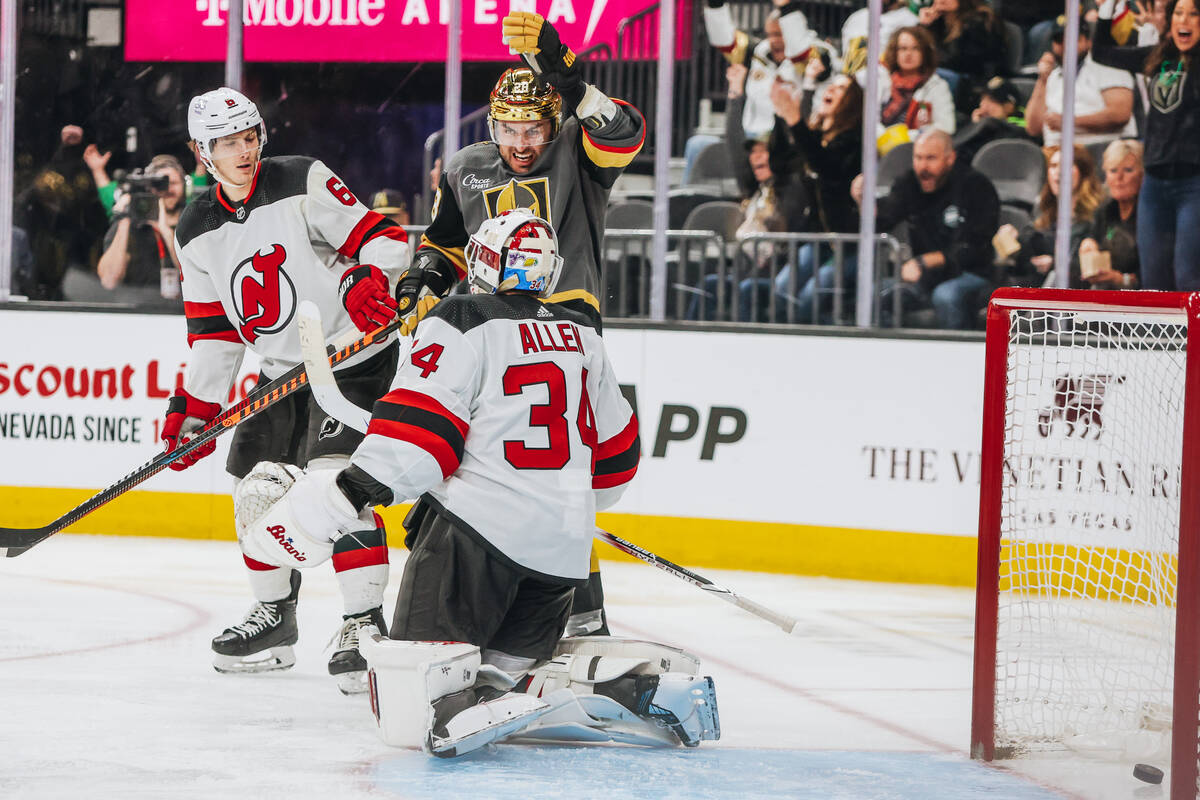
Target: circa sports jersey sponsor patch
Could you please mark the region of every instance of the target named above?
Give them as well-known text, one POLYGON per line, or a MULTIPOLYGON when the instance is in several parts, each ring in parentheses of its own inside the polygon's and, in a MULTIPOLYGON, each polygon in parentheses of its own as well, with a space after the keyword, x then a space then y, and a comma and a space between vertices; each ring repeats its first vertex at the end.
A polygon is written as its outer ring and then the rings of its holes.
POLYGON ((239 333, 244 341, 253 345, 259 336, 273 334, 284 330, 295 314, 297 306, 297 292, 293 281, 283 268, 288 255, 282 244, 272 244, 267 252, 260 251, 240 262, 231 274, 230 285, 231 295, 239 320, 239 333))
POLYGON ((487 189, 492 184, 492 179, 487 177, 476 177, 475 173, 471 173, 466 175, 461 179, 461 183, 464 188, 475 190, 480 190, 487 189))
POLYGON ((506 211, 518 208, 525 208, 542 218, 553 224, 549 199, 549 177, 541 177, 524 180, 513 178, 503 185, 483 191, 483 195, 488 217, 493 218, 506 211))

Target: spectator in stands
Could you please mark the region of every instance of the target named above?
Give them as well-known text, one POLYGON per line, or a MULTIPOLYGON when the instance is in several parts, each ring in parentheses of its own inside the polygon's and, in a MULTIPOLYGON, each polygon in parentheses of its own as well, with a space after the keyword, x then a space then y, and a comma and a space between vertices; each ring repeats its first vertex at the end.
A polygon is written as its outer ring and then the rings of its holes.
MULTIPOLYGON (((808 28, 807 21, 798 4, 784 0, 772 0, 775 7, 768 15, 764 24, 765 38, 759 40, 736 28, 730 11, 724 0, 706 0, 703 16, 708 39, 737 70, 727 71, 727 79, 740 81, 742 128, 745 138, 752 140, 771 131, 773 127, 774 114, 770 99, 770 88, 777 77, 794 83, 796 76, 795 64, 807 62, 818 39, 808 28)), ((719 139, 708 134, 695 134, 685 142, 683 184, 689 183, 692 166, 701 151, 719 139)), ((743 145, 740 141, 729 143, 735 149, 743 145)), ((743 175, 743 183, 749 179, 749 175, 743 175)), ((727 116, 732 112, 726 107, 727 116)))
MULTIPOLYGON (((964 162, 956 159, 951 136, 937 129, 922 133, 913 149, 913 169, 897 179, 888 195, 877 202, 877 229, 884 233, 906 222, 906 230, 900 236, 914 255, 901 264, 898 278, 886 282, 882 292, 884 325, 900 322, 890 318, 895 295, 899 295, 902 312, 933 308, 938 328, 971 329, 978 310, 984 306, 993 288, 991 277, 993 255, 991 240, 998 227, 999 199, 991 181, 964 162)), ((863 201, 863 182, 860 174, 851 186, 852 197, 861 205, 863 201)))
POLYGON ((1101 7, 1095 54, 1096 61, 1119 69, 1143 71, 1151 79, 1150 105, 1143 138, 1145 175, 1138 200, 1137 233, 1141 283, 1144 288, 1187 291, 1200 290, 1200 177, 1200 83, 1191 68, 1200 36, 1200 11, 1195 0, 1169 0, 1165 13, 1170 28, 1155 47, 1118 47, 1111 30, 1113 7, 1108 1, 1101 7))
MULTIPOLYGON (((850 233, 858 230, 858 211, 850 195, 850 186, 855 176, 861 172, 863 91, 854 78, 841 74, 825 89, 815 113, 808 115, 816 87, 817 67, 810 63, 799 95, 780 82, 771 93, 777 115, 777 123, 772 143, 776 163, 800 162, 813 177, 813 216, 809 229, 824 232, 850 233)), ((787 305, 792 305, 792 320, 803 323, 813 322, 813 296, 821 292, 822 311, 828 304, 828 294, 836 284, 837 262, 831 257, 814 272, 814 265, 820 262, 819 247, 809 243, 798 250, 797 264, 785 266, 774 279, 778 322, 787 319, 787 305)), ((772 287, 770 279, 751 277, 739 284, 739 315, 742 320, 762 319, 769 306, 764 294, 772 287)), ((847 246, 844 251, 842 287, 849 291, 855 285, 857 253, 853 246, 847 246)))
POLYGON ((185 171, 178 159, 169 155, 158 155, 153 158, 145 170, 146 178, 167 177, 166 190, 145 191, 137 188, 123 193, 114 209, 114 218, 104 239, 104 251, 97 266, 97 273, 103 289, 114 290, 121 286, 140 287, 158 287, 165 299, 173 300, 179 297, 178 273, 179 267, 174 244, 174 231, 186 201, 185 171), (164 270, 174 274, 176 281, 164 280, 164 270))
POLYGON ((1144 175, 1142 144, 1135 140, 1116 140, 1105 149, 1102 164, 1106 178, 1105 183, 1110 199, 1095 211, 1090 232, 1080 244, 1078 253, 1083 281, 1089 288, 1137 288, 1139 267, 1137 247, 1137 201, 1144 175))
MULTIPOLYGON (((868 33, 869 21, 869 9, 865 7, 852 13, 843 24, 841 31, 841 40, 843 48, 843 71, 848 74, 855 74, 865 65, 865 61, 860 64, 850 63, 856 54, 861 52, 865 60, 865 45, 868 33)), ((896 29, 918 25, 918 16, 911 10, 908 0, 883 0, 880 21, 880 39, 885 42, 889 42, 896 29)))
MULTIPOLYGON (((1058 196, 1061 165, 1061 155, 1058 147, 1048 147, 1042 150, 1047 162, 1047 176, 1035 207, 1037 215, 1031 224, 1019 231, 1011 224, 1001 225, 997 232, 998 237, 1005 238, 1015 236, 1021 247, 1012 257, 1007 272, 1008 283, 1019 286, 1056 285, 1053 273, 1057 222, 1058 196)), ((1095 164, 1088 150, 1083 145, 1076 145, 1071 177, 1073 207, 1069 252, 1077 254, 1081 243, 1091 230, 1092 218, 1103 199, 1103 192, 1095 172, 1095 164)), ((1078 264, 1073 258, 1069 285, 1073 288, 1082 288, 1078 264)))
POLYGON ((1025 121, 1021 111, 1019 94, 1012 82, 1005 78, 997 76, 988 81, 983 90, 977 108, 971 113, 971 123, 961 128, 954 136, 954 144, 957 157, 970 162, 982 147, 989 142, 1005 139, 1022 139, 1028 141, 1032 140, 1025 127, 1025 121))
MULTIPOLYGON (((811 196, 802 175, 773 159, 768 143, 770 136, 765 134, 748 141, 748 153, 744 158, 747 162, 756 182, 756 189, 742 204, 744 217, 736 232, 736 237, 739 242, 751 233, 798 232, 808 230, 811 224, 811 196)), ((726 297, 733 298, 734 279, 732 275, 709 274, 705 276, 702 294, 689 305, 687 319, 716 319, 719 312, 717 303, 718 285, 724 280, 726 297), (700 302, 704 303, 702 315, 700 302)), ((771 251, 743 246, 738 259, 748 264, 747 271, 754 276, 769 269, 771 251)), ((749 319, 748 315, 738 317, 743 320, 749 319)))
POLYGON ((937 72, 937 56, 933 40, 926 29, 919 27, 905 27, 896 31, 888 41, 882 60, 888 76, 887 98, 882 104, 880 119, 881 129, 901 124, 907 127, 913 140, 925 129, 932 127, 953 135, 956 128, 955 108, 950 86, 937 72))
POLYGON ((376 212, 388 218, 397 224, 403 226, 409 225, 411 221, 406 201, 399 191, 392 189, 383 189, 372 195, 371 209, 376 212))
POLYGON ((47 165, 37 172, 28 188, 14 198, 14 225, 23 229, 27 234, 34 261, 34 275, 25 292, 33 300, 63 300, 62 282, 70 266, 89 271, 94 269, 105 224, 105 215, 97 196, 96 188, 83 162, 83 130, 76 125, 66 125, 60 132, 60 145, 47 165))
POLYGON ((965 111, 972 106, 974 91, 991 77, 1000 73, 1004 58, 1005 49, 1002 29, 991 8, 984 0, 934 0, 931 4, 921 8, 918 13, 919 23, 931 33, 937 48, 939 70, 949 83, 958 107, 965 111))
MULTIPOLYGON (((1091 56, 1091 36, 1086 26, 1081 26, 1078 42, 1080 60, 1075 87, 1075 142, 1084 145, 1107 142, 1113 139, 1136 137, 1136 125, 1133 118, 1134 84, 1132 76, 1127 72, 1097 63, 1091 56)), ((1027 129, 1032 135, 1041 137, 1047 146, 1057 145, 1061 138, 1063 87, 1061 64, 1064 52, 1065 17, 1060 17, 1055 24, 1050 51, 1042 55, 1037 64, 1038 76, 1026 110, 1027 129)))

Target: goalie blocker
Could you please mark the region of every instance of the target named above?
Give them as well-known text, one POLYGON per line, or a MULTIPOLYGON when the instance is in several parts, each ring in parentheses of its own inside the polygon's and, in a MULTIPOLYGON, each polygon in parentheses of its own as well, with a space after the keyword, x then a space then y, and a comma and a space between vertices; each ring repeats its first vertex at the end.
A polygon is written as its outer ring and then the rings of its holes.
POLYGON ((463 643, 402 641, 389 639, 369 630, 359 645, 368 663, 371 706, 382 740, 392 746, 420 748, 437 757, 458 757, 493 742, 516 738, 566 742, 610 742, 648 746, 698 746, 701 741, 719 740, 720 728, 713 680, 699 675, 699 661, 687 652, 655 643, 609 637, 582 637, 560 641, 554 658, 517 678, 482 659, 479 647, 463 643))

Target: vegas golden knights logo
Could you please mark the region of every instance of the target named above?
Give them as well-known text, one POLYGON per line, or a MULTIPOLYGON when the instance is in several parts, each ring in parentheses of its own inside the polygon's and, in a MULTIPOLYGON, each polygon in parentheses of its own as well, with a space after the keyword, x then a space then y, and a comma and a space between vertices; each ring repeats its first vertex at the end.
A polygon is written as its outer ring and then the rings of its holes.
POLYGON ((554 225, 550 217, 549 188, 549 179, 544 177, 527 180, 511 179, 508 183, 483 191, 483 197, 489 219, 506 211, 518 208, 525 208, 554 225))

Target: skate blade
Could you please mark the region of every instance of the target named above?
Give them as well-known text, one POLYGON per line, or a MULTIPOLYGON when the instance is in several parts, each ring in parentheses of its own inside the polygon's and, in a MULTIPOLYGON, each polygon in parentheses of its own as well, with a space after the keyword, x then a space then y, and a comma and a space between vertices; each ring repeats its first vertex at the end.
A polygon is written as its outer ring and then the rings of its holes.
POLYGON ((243 657, 214 654, 213 668, 218 672, 224 674, 251 674, 264 672, 285 670, 291 668, 296 660, 292 646, 282 646, 273 648, 243 657))
POLYGON ((367 670, 342 673, 334 676, 338 687, 342 694, 349 696, 352 695, 366 693, 368 690, 368 685, 367 670))

